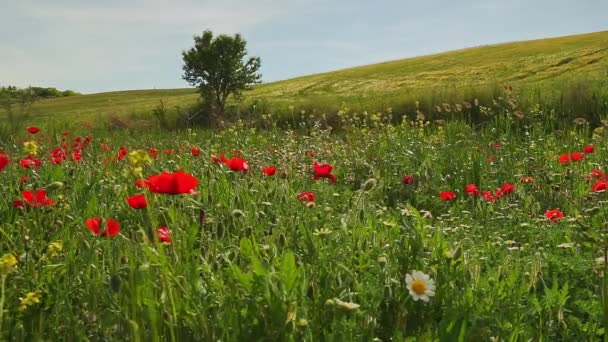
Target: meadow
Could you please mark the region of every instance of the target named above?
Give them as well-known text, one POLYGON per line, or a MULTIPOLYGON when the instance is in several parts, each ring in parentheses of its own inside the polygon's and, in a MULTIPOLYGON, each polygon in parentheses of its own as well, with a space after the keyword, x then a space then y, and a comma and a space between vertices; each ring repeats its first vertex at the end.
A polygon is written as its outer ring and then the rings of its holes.
POLYGON ((364 115, 342 113, 339 131, 313 115, 296 130, 279 130, 270 117, 264 130, 242 120, 220 131, 196 129, 173 132, 158 130, 62 130, 56 126, 25 128, 0 145, 0 340, 104 340, 343 341, 527 341, 531 340, 594 341, 605 338, 608 325, 607 231, 608 225, 606 121, 596 128, 581 118, 575 122, 559 120, 559 113, 522 113, 499 105, 480 108, 473 103, 461 111, 479 113, 485 118, 479 127, 465 120, 430 121, 420 112, 394 123, 395 111, 364 115))

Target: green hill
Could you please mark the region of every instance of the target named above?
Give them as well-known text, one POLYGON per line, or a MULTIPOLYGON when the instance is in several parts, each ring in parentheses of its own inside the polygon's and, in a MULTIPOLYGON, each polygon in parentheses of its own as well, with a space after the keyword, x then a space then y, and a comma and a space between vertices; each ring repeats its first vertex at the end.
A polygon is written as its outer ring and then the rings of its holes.
MULTIPOLYGON (((508 83, 522 87, 530 86, 557 87, 566 80, 581 79, 608 79, 608 31, 578 35, 484 46, 340 70, 259 85, 247 94, 248 100, 264 99, 267 104, 280 106, 329 102, 338 103, 352 101, 362 104, 380 102, 390 104, 400 98, 422 96, 432 90, 461 91, 478 87, 508 83)), ((38 101, 32 109, 32 115, 40 117, 86 117, 91 115, 112 114, 124 115, 149 112, 162 99, 167 107, 192 104, 198 100, 194 89, 175 89, 171 90, 139 90, 103 93, 38 101)))

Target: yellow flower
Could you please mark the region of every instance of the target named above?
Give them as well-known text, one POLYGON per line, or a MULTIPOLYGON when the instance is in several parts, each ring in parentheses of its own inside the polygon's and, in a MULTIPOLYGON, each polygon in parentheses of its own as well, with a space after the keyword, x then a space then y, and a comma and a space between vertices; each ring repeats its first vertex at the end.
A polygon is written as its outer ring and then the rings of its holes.
POLYGON ((23 151, 31 155, 36 155, 38 150, 38 146, 36 142, 34 141, 27 141, 23 143, 23 151))
POLYGON ((8 274, 12 272, 17 264, 17 260, 15 256, 13 254, 9 253, 4 255, 0 258, 0 274, 8 274))
POLYGON ((63 248, 63 242, 60 240, 58 240, 50 243, 47 249, 47 252, 50 257, 55 257, 59 256, 62 252, 63 248))
POLYGON ((131 152, 130 152, 128 157, 130 165, 135 168, 138 167, 142 168, 141 167, 146 164, 150 164, 152 163, 152 159, 151 158, 147 152, 143 150, 135 150, 131 152))
POLYGON ((24 311, 30 306, 40 303, 40 299, 41 295, 40 291, 35 291, 33 292, 29 292, 24 296, 26 297, 20 297, 20 303, 18 307, 19 312, 20 311, 24 311))

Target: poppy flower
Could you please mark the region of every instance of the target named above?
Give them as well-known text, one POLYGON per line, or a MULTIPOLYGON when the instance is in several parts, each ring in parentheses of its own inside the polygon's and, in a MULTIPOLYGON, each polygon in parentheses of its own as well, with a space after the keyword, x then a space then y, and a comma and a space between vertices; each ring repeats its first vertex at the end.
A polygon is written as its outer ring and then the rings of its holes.
POLYGON ((37 127, 33 126, 29 126, 28 128, 27 126, 27 131, 32 134, 36 134, 41 130, 37 127))
POLYGON ((304 203, 313 202, 315 201, 315 197, 313 193, 312 192, 304 191, 297 195, 297 199, 304 203))
POLYGON ((104 220, 100 218, 90 218, 85 221, 85 225, 90 231, 96 235, 106 237, 114 237, 120 233, 120 225, 117 221, 108 218, 104 220), (100 231, 100 228, 104 227, 103 231, 100 231))
POLYGON ((514 190, 515 186, 513 184, 509 183, 505 183, 501 188, 496 191, 496 197, 499 198, 511 194, 514 190))
POLYGON ((0 153, 0 171, 2 171, 9 163, 9 158, 5 155, 0 153))
POLYGON ((124 159, 127 155, 128 153, 127 149, 123 146, 120 146, 119 152, 115 158, 114 159, 115 161, 119 161, 124 159))
POLYGON ((194 148, 191 148, 191 154, 196 157, 200 156, 200 149, 196 148, 192 147, 194 148))
POLYGON ((562 212, 558 209, 553 209, 545 212, 544 216, 549 220, 556 222, 564 217, 564 213, 562 212))
POLYGON ((449 191, 443 191, 439 193, 441 199, 445 201, 450 201, 455 199, 456 197, 456 196, 455 192, 449 191))
POLYGON ((606 178, 606 176, 602 171, 594 169, 595 170, 592 170, 590 174, 587 176, 586 177, 587 180, 595 179, 599 179, 606 178))
POLYGON ((168 149, 164 151, 164 154, 168 155, 172 155, 175 154, 175 150, 173 149, 168 149))
POLYGON ((156 230, 159 241, 165 243, 171 243, 172 241, 171 236, 170 238, 171 232, 168 227, 158 227, 156 230))
POLYGON ((126 200, 129 206, 135 209, 142 209, 147 207, 147 202, 146 197, 142 194, 138 194, 128 197, 126 200))
POLYGON ((575 161, 580 161, 584 159, 585 157, 585 155, 583 153, 579 152, 574 152, 570 154, 570 158, 571 160, 577 162, 575 161))
POLYGON ((146 179, 137 179, 135 182, 135 186, 140 189, 143 189, 148 188, 149 183, 148 182, 146 179))
POLYGON ((223 155, 225 154, 221 154, 220 159, 225 165, 233 171, 235 172, 244 171, 242 172, 247 172, 248 168, 248 164, 247 163, 243 158, 237 157, 233 157, 233 158, 229 160, 223 155))
POLYGON ((479 195, 480 192, 479 191, 476 185, 477 184, 469 184, 465 186, 465 191, 467 195, 479 195))
POLYGON ((563 165, 567 165, 570 161, 570 154, 566 153, 565 154, 561 154, 558 158, 559 163, 563 165))
POLYGON ((497 142, 495 143, 491 146, 495 149, 499 149, 503 147, 501 146, 503 146, 501 142, 497 142))
POLYGON ((496 199, 492 191, 482 191, 481 195, 483 199, 489 202, 492 202, 496 200, 496 199))
POLYGON ((595 192, 603 192, 608 191, 608 181, 602 180, 600 180, 598 181, 592 185, 592 190, 595 192))
POLYGON ((594 151, 594 145, 588 145, 584 147, 584 153, 589 154, 593 153, 594 151))
POLYGON ((29 156, 25 158, 20 160, 20 166, 26 169, 33 169, 41 166, 43 161, 35 159, 32 155, 29 155, 29 156))
POLYGON ((524 183, 525 183, 529 184, 534 182, 534 178, 530 176, 522 176, 521 178, 521 182, 524 183))
POLYGON ((12 201, 12 207, 15 208, 24 208, 25 206, 25 202, 23 200, 19 199, 12 201))
POLYGON ((315 160, 313 167, 314 173, 314 177, 312 178, 316 181, 320 179, 321 178, 325 178, 329 179, 332 183, 335 183, 337 179, 335 175, 332 174, 333 168, 333 166, 329 164, 325 163, 324 164, 320 164, 316 161, 315 160))
POLYGON ((104 143, 100 144, 100 148, 105 151, 106 151, 110 150, 110 146, 106 144, 102 144, 104 143))
POLYGON ((403 177, 403 184, 408 185, 408 184, 412 184, 413 183, 415 179, 414 176, 407 175, 403 177))
POLYGON ((23 176, 20 176, 20 181, 23 183, 25 183, 29 181, 29 177, 25 175, 21 175, 23 176))
POLYGON ((221 163, 221 159, 214 155, 212 155, 211 158, 211 163, 215 164, 219 164, 221 163))
POLYGON ((276 169, 277 170, 275 166, 268 166, 264 168, 263 167, 262 172, 267 176, 272 176, 276 173, 276 169))
POLYGON ((491 155, 487 157, 487 161, 489 164, 493 164, 494 162, 495 157, 492 155, 491 155))
POLYGON ((22 196, 25 201, 25 203, 33 207, 38 207, 54 205, 55 201, 46 197, 47 192, 43 188, 35 191, 31 190, 26 191, 22 192, 22 196))
POLYGON ((174 173, 171 173, 164 171, 161 174, 149 176, 147 180, 148 187, 152 193, 157 193, 170 194, 172 195, 190 193, 194 193, 194 188, 198 185, 198 181, 195 177, 180 170, 174 173))
POLYGON ((156 159, 158 155, 158 150, 154 148, 148 148, 148 151, 151 156, 156 159))

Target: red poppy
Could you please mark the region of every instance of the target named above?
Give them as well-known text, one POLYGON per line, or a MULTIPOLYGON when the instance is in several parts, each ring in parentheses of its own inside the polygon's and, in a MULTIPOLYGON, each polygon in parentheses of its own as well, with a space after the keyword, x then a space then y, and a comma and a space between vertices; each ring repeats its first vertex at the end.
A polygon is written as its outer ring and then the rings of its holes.
POLYGON ((414 176, 407 175, 403 177, 403 184, 408 185, 408 184, 412 184, 413 183, 415 179, 414 176))
POLYGON ((51 151, 50 161, 55 165, 60 164, 66 159, 66 155, 64 151, 62 149, 56 148, 51 151))
POLYGON ((495 157, 492 155, 491 155, 487 157, 487 161, 489 164, 493 164, 494 162, 495 157))
POLYGON ((591 171, 590 175, 586 176, 587 181, 588 180, 595 179, 599 179, 606 178, 606 176, 602 171, 594 169, 594 170, 591 171))
POLYGON ((31 169, 39 167, 42 165, 42 161, 40 160, 35 159, 32 155, 29 155, 29 156, 21 160, 20 161, 21 168, 22 167, 26 169, 31 169))
POLYGON ((223 163, 234 172, 238 172, 240 171, 247 172, 248 168, 248 164, 247 163, 243 158, 237 157, 233 157, 233 158, 229 160, 223 155, 225 154, 221 154, 220 158, 223 163))
POLYGON ((196 157, 200 156, 200 149, 193 147, 191 149, 191 154, 196 157))
POLYGON ((558 158, 559 163, 563 165, 565 165, 569 163, 570 161, 570 154, 566 153, 565 154, 561 154, 558 158))
POLYGON ((194 188, 199 184, 195 177, 180 170, 174 173, 170 173, 163 170, 162 174, 149 176, 147 180, 150 191, 157 193, 170 194, 174 195, 178 194, 193 193, 195 192, 194 188))
POLYGON ((142 194, 138 194, 128 197, 126 200, 129 206, 135 209, 142 209, 147 207, 147 202, 146 197, 142 194))
POLYGON ((100 148, 105 151, 106 151, 110 150, 110 146, 106 144, 100 144, 100 148))
POLYGON ((172 155, 175 154, 175 150, 173 149, 168 149, 164 151, 164 154, 168 155, 172 155))
POLYGON ((115 158, 114 159, 115 161, 119 161, 124 159, 128 153, 127 149, 123 146, 120 146, 120 148, 119 152, 115 158))
POLYGON ((151 157, 156 159, 158 155, 158 150, 154 148, 148 148, 148 152, 150 153, 151 157))
POLYGON ((317 157, 317 152, 310 150, 312 151, 308 151, 307 153, 310 157, 315 158, 317 157))
POLYGON ((39 128, 34 126, 29 126, 31 127, 27 127, 27 131, 32 134, 35 134, 39 132, 40 130, 39 128))
POLYGON ((439 193, 441 199, 445 201, 450 201, 455 199, 456 197, 456 196, 455 192, 449 191, 443 191, 439 193))
POLYGON ((514 190, 515 186, 513 184, 509 183, 505 183, 501 188, 496 191, 496 197, 499 198, 511 194, 514 190))
POLYGON ((0 153, 0 171, 2 171, 9 163, 9 158, 5 155, 0 153))
POLYGON ((15 208, 24 208, 25 206, 25 204, 23 200, 19 199, 12 201, 12 207, 15 208))
POLYGON ((521 178, 521 182, 524 183, 532 183, 534 182, 534 178, 530 176, 522 176, 521 178))
POLYGON ((497 142, 495 143, 491 146, 495 149, 499 149, 503 147, 501 146, 503 146, 501 142, 497 142))
POLYGON ((604 192, 608 190, 608 181, 603 180, 599 180, 594 184, 592 186, 592 190, 595 192, 604 192))
POLYGON ((22 192, 22 196, 27 204, 33 207, 38 207, 54 205, 55 201, 46 197, 47 192, 43 188, 35 191, 31 190, 26 191, 22 192))
POLYGON ((28 182, 29 178, 29 177, 25 175, 21 175, 23 176, 20 176, 20 180, 23 184, 24 183, 28 182))
POLYGON ((93 233, 96 235, 106 237, 114 237, 120 233, 120 224, 116 221, 112 219, 106 218, 103 222, 101 218, 90 218, 85 221, 86 227, 93 233), (100 232, 100 227, 101 229, 103 225, 104 230, 100 232))
POLYGON ((563 218, 565 214, 558 209, 553 209, 545 212, 544 216, 549 220, 556 222, 563 218))
POLYGON ((159 241, 165 243, 171 243, 172 241, 171 236, 170 238, 171 232, 168 227, 158 227, 156 230, 159 241))
POLYGON ((219 164, 221 161, 221 159, 214 155, 212 155, 211 158, 211 163, 215 164, 219 164))
POLYGON ((135 181, 135 186, 140 189, 143 189, 148 188, 148 181, 145 179, 139 179, 135 181))
POLYGON ((316 201, 315 200, 315 197, 313 193, 312 192, 304 191, 297 195, 297 199, 305 203, 312 202, 316 201))
POLYGON ((465 186, 465 191, 467 195, 479 195, 480 192, 479 191, 476 185, 477 184, 469 184, 465 186))
POLYGON ((495 196, 493 195, 492 191, 482 191, 482 193, 481 194, 485 201, 492 202, 496 200, 495 196))
POLYGON ((570 157, 572 161, 580 161, 584 159, 585 157, 585 155, 583 153, 579 152, 574 152, 570 154, 570 157))
POLYGON ((272 176, 276 173, 276 169, 277 170, 275 166, 268 166, 264 168, 263 167, 262 172, 267 176, 272 176))
POLYGON ((588 145, 584 147, 584 153, 589 154, 593 153, 594 151, 594 145, 588 145))
POLYGON ((335 183, 337 179, 335 175, 332 174, 333 168, 334 167, 330 164, 324 163, 325 164, 320 164, 316 161, 315 160, 313 167, 314 171, 314 175, 313 179, 316 181, 320 179, 321 178, 325 178, 329 179, 332 183, 335 183))

